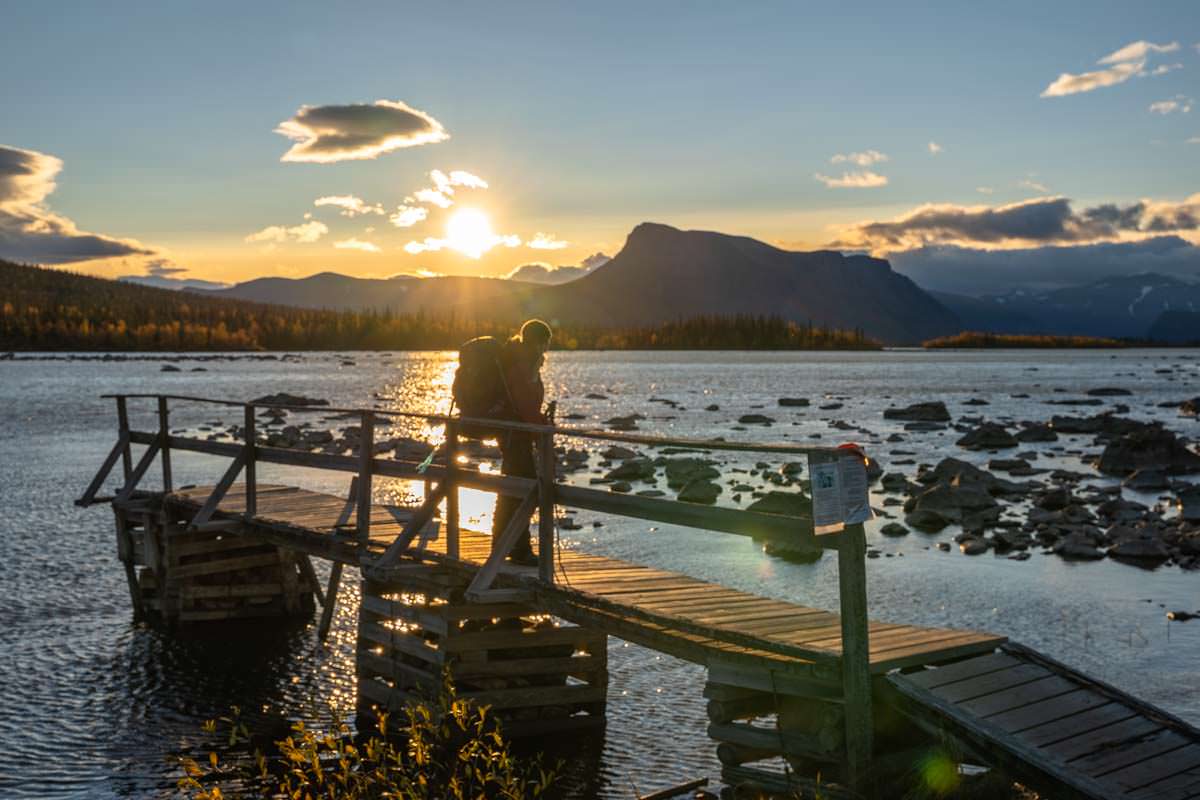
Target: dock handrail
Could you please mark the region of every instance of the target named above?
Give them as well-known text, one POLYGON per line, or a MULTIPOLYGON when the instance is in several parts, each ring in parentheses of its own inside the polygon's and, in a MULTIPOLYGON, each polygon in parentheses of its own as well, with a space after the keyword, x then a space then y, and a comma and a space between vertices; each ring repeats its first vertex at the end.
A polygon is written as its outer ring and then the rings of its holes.
POLYGON ((83 506, 109 499, 128 500, 157 454, 162 464, 164 492, 172 492, 171 451, 176 450, 228 457, 234 459, 188 527, 192 530, 216 530, 236 525, 238 521, 213 518, 221 501, 241 473, 245 473, 246 521, 254 517, 257 490, 256 463, 271 463, 354 473, 355 536, 360 560, 367 563, 370 541, 372 481, 374 476, 426 481, 430 491, 396 538, 370 566, 376 569, 398 562, 443 503, 447 558, 459 553, 458 489, 473 488, 521 499, 521 504, 504 531, 494 540, 490 557, 478 570, 466 593, 474 599, 496 599, 503 592, 490 588, 508 555, 538 509, 539 581, 551 587, 554 583, 555 547, 554 506, 559 505, 725 533, 791 540, 799 544, 838 551, 839 606, 842 631, 841 673, 847 708, 845 717, 847 750, 850 764, 865 765, 871 749, 871 696, 865 566, 865 536, 862 524, 847 524, 839 531, 816 536, 812 519, 618 493, 560 483, 555 480, 554 437, 578 438, 657 447, 787 455, 845 455, 845 449, 827 446, 768 444, 672 438, 416 412, 229 400, 170 394, 107 394, 117 405, 118 440, 77 504, 83 506), (254 415, 257 408, 278 408, 293 412, 357 416, 360 422, 358 454, 349 456, 270 446, 258 442, 254 415), (465 469, 457 464, 459 425, 482 423, 493 429, 527 433, 536 438, 541 455, 541 478, 503 476, 465 469), (378 418, 417 419, 446 426, 444 465, 378 457, 374 452, 374 424, 378 418), (241 444, 171 435, 168 424, 170 400, 243 408, 244 420, 241 444), (155 432, 131 430, 128 421, 128 400, 155 400, 159 425, 155 432), (115 498, 98 498, 98 492, 119 459, 123 464, 124 483, 115 498), (148 446, 136 466, 132 466, 132 444, 148 446))

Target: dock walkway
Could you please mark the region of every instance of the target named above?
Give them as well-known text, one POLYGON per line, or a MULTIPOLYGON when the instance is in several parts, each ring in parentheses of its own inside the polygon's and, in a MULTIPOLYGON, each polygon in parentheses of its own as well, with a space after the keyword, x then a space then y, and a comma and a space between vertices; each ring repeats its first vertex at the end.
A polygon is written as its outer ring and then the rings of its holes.
POLYGON ((257 404, 188 397, 118 395, 116 443, 78 504, 111 503, 116 520, 118 549, 135 611, 169 625, 311 614, 321 602, 320 637, 328 633, 344 566, 358 567, 362 577, 356 656, 360 713, 401 707, 450 676, 462 696, 492 706, 511 735, 541 735, 603 724, 607 690, 607 636, 617 637, 705 666, 709 738, 715 741, 726 784, 749 783, 775 790, 820 788, 826 796, 890 796, 930 751, 947 745, 972 762, 999 768, 1048 797, 1200 799, 1200 731, 1165 712, 1006 638, 982 632, 868 621, 866 603, 865 536, 861 522, 815 528, 813 519, 633 496, 558 481, 556 442, 568 437, 661 447, 809 456, 811 464, 839 460, 839 469, 862 469, 861 454, 835 448, 669 440, 637 435, 491 422, 535 437, 539 455, 538 478, 505 477, 468 468, 458 459, 460 418, 375 410, 290 407, 286 410, 359 417, 354 456, 269 446, 256 430, 257 404), (839 595, 837 613, 761 596, 654 567, 560 547, 554 526, 558 506, 836 551, 839 595), (445 441, 422 464, 375 454, 373 425, 386 417, 406 417, 445 426, 445 441), (244 414, 240 443, 173 435, 169 423, 170 401, 235 406, 244 414), (497 538, 460 527, 458 493, 466 487, 518 499, 518 512, 497 538), (351 473, 346 498, 256 480, 259 462, 351 473), (210 486, 174 487, 171 456, 180 451, 233 459, 222 478, 210 486), (371 482, 376 476, 424 481, 426 500, 412 508, 373 503, 371 482), (537 567, 515 567, 505 559, 536 513, 537 567), (157 430, 135 430, 128 421, 127 402, 141 397, 157 401, 157 430), (162 489, 138 488, 156 459, 162 469, 162 489), (327 587, 319 584, 312 558, 331 561, 327 587), (122 481, 111 496, 100 492, 119 463, 122 481))

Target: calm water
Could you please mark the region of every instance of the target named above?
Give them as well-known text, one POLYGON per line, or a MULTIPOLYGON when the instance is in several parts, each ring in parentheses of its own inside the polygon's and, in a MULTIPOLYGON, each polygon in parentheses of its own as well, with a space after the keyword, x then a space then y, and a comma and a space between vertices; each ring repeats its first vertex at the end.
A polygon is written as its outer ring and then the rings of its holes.
MULTIPOLYGON (((85 511, 72 506, 115 439, 115 414, 105 392, 165 392, 242 399, 280 390, 328 398, 336 405, 367 405, 445 411, 454 354, 353 354, 353 367, 328 354, 283 361, 181 362, 182 373, 163 373, 158 362, 0 362, 0 598, 0 796, 50 798, 167 796, 177 774, 172 757, 202 741, 198 723, 239 703, 266 723, 352 712, 356 581, 344 581, 334 631, 327 646, 317 643, 314 625, 295 630, 178 638, 133 624, 109 514, 102 506, 85 511)), ((859 354, 552 354, 547 370, 549 396, 560 398, 560 413, 583 413, 593 421, 640 411, 645 432, 765 441, 859 441, 886 466, 901 457, 932 463, 949 454, 981 463, 988 457, 954 447, 955 432, 911 434, 895 445, 881 442, 903 426, 881 419, 886 406, 942 398, 956 416, 1045 421, 1053 413, 1096 413, 1048 405, 1098 386, 1127 387, 1129 416, 1161 419, 1178 432, 1196 436, 1200 424, 1154 404, 1200 394, 1200 353, 1191 351, 931 353, 897 351, 859 354), (754 411, 777 419, 770 429, 735 430, 737 416, 754 411), (777 408, 780 396, 810 397, 812 409, 777 408), (871 433, 837 431, 828 423, 841 418, 871 433), (647 402, 652 396, 673 399, 681 408, 647 402), (815 405, 837 401, 845 407, 821 412, 815 405), (963 406, 969 398, 984 398, 988 406, 963 406)), ((1009 635, 1200 724, 1200 622, 1167 624, 1166 609, 1200 610, 1200 575, 1167 567, 1148 571, 1112 562, 1070 563, 1036 553, 1026 562, 936 550, 957 531, 884 540, 875 532, 882 518, 868 528, 869 543, 886 555, 867 562, 871 616, 890 621, 982 628, 1009 635)), ((612 639, 608 732, 583 746, 569 769, 577 796, 621 797, 720 770, 704 733, 703 670, 612 639)), ((830 558, 805 567, 771 559, 743 538, 623 521, 580 514, 584 529, 565 534, 576 547, 717 580, 753 592, 831 609, 836 603, 836 571, 830 558)), ((1086 470, 1076 452, 1093 451, 1089 437, 1068 437, 1056 444, 1030 445, 1044 455, 1034 465, 1086 470)), ((342 492, 349 477, 262 466, 259 478, 342 492)), ((175 455, 176 484, 214 482, 224 467, 220 460, 175 455)), ((191 430, 236 419, 211 407, 180 407, 171 427, 191 430)), ((465 510, 486 525, 491 502, 479 495, 465 501, 465 510)), ((403 500, 411 487, 381 481, 376 500, 403 500)), ((135 427, 153 428, 149 405, 134 415, 135 427)))

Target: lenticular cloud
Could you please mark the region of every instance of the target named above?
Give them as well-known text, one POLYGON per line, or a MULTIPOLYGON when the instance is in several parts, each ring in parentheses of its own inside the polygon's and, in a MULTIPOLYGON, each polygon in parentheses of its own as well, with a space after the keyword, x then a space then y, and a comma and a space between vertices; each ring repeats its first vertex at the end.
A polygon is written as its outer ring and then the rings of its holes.
POLYGON ((292 117, 279 124, 275 131, 295 141, 291 148, 282 156, 281 161, 327 163, 349 160, 371 159, 394 150, 444 141, 450 136, 438 121, 425 112, 411 107, 400 101, 378 100, 372 104, 304 106, 292 117))

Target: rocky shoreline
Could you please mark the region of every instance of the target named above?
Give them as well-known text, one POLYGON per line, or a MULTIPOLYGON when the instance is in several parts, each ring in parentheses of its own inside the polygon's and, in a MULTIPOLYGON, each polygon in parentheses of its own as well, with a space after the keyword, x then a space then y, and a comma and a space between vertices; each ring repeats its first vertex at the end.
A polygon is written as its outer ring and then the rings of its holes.
MULTIPOLYGON (((913 534, 951 537, 931 539, 926 547, 978 556, 989 552, 1019 562, 1038 552, 1076 561, 1112 560, 1147 568, 1168 564, 1200 570, 1200 481, 1200 456, 1193 443, 1158 422, 1127 418, 1129 406, 1120 401, 1104 412, 1083 416, 1052 414, 1048 420, 987 419, 975 413, 952 414, 943 401, 929 401, 883 410, 883 419, 903 429, 885 436, 832 415, 825 420, 837 441, 856 438, 868 451, 876 520, 868 528, 889 539, 913 534), (918 436, 957 434, 954 447, 990 457, 983 467, 949 454, 935 464, 918 462, 904 444, 918 436), (1077 458, 1082 470, 1038 466, 1040 461, 1077 458), (1153 504, 1125 497, 1158 492, 1153 504), (877 454, 885 452, 890 462, 887 470, 877 454)), ((805 462, 793 458, 779 463, 745 459, 743 454, 697 449, 633 447, 598 443, 558 449, 558 478, 647 497, 668 497, 687 502, 733 505, 762 513, 804 515, 811 513, 805 462)), ((316 411, 328 401, 279 393, 254 401, 270 405, 260 413, 259 439, 263 445, 353 455, 359 448, 359 427, 343 414, 296 422, 285 406, 310 406, 316 411)), ((769 415, 766 402, 734 418, 731 430, 769 429, 786 421, 776 418, 813 409, 835 413, 842 405, 835 399, 813 404, 807 398, 782 397, 769 415)), ((671 421, 689 409, 672 398, 651 397, 645 402, 669 412, 654 417, 638 412, 607 417, 602 426, 615 431, 637 431, 641 422, 671 421)), ((384 434, 375 440, 374 453, 411 461, 425 460, 433 449, 427 441, 384 434)), ((1132 393, 1119 387, 1096 387, 1080 397, 1048 400, 1046 404, 1091 406, 1132 393)), ((499 462, 499 450, 493 444, 469 441, 462 448, 469 465, 499 462)), ((782 542, 763 542, 769 552, 801 561, 814 560, 821 553, 782 542)), ((216 439, 241 438, 241 427, 213 422, 190 432, 216 439)), ((1194 424, 1200 403, 1197 397, 1158 405, 1176 408, 1185 424, 1194 424)), ((972 413, 990 404, 985 398, 961 401, 972 413)), ((566 531, 582 527, 569 512, 559 522, 566 531)), ((720 413, 720 405, 711 403, 694 411, 711 415, 720 413)), ((589 393, 584 400, 614 402, 605 394, 589 393)), ((892 555, 872 546, 868 556, 892 555)), ((583 420, 587 415, 566 413, 566 420, 583 420)))

